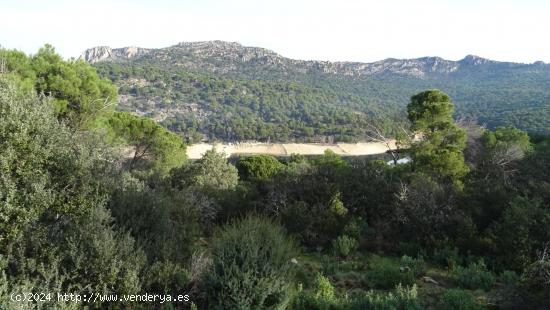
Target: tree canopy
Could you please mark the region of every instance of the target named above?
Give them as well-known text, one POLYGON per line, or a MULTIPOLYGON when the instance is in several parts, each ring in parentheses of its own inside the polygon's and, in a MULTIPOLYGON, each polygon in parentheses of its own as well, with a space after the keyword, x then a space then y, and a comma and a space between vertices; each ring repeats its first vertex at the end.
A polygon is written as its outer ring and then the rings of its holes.
POLYGON ((18 51, 10 50, 0 50, 0 56, 6 63, 7 71, 16 74, 26 88, 33 88, 39 94, 44 94, 53 98, 52 103, 58 116, 67 120, 76 127, 87 127, 97 117, 103 113, 113 111, 117 102, 117 88, 107 79, 99 77, 95 69, 87 63, 81 60, 63 60, 51 45, 45 45, 34 55, 30 57, 18 51))
POLYGON ((181 137, 167 130, 151 119, 135 116, 131 114, 123 112, 115 112, 104 117, 101 121, 102 125, 99 127, 105 127, 108 132, 108 136, 117 143, 131 147, 131 158, 128 164, 131 171, 135 169, 142 170, 150 169, 162 173, 166 173, 172 168, 181 166, 186 161, 186 148, 181 137))
POLYGON ((438 90, 430 90, 415 95, 411 98, 411 102, 408 107, 408 116, 411 123, 411 128, 413 132, 417 132, 421 137, 421 141, 414 144, 411 149, 411 154, 413 158, 413 166, 420 171, 425 173, 430 176, 443 179, 448 178, 454 182, 460 183, 460 179, 468 173, 469 169, 465 163, 464 158, 463 151, 466 146, 466 134, 464 130, 455 125, 452 116, 454 109, 450 97, 446 94, 438 90))

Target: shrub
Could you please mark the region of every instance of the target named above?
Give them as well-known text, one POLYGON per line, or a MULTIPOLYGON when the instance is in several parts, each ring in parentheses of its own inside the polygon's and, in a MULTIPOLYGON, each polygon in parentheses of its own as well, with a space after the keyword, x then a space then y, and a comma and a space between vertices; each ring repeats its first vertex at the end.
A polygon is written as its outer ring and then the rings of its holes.
POLYGON ((332 241, 332 246, 335 254, 340 256, 342 257, 346 257, 350 254, 356 251, 358 246, 358 242, 354 239, 345 235, 343 235, 332 241))
POLYGON ((212 269, 205 273, 204 288, 210 309, 259 309, 284 307, 288 301, 290 290, 290 284, 289 280, 292 276, 292 265, 291 260, 296 254, 295 245, 286 235, 283 229, 268 220, 254 216, 248 216, 240 221, 228 224, 214 234, 211 244, 212 260, 212 269))
POLYGON ((458 266, 455 272, 457 279, 458 285, 463 288, 472 289, 478 289, 489 290, 493 285, 495 281, 494 277, 491 272, 487 270, 485 263, 481 260, 476 263, 471 263, 466 267, 458 266))
POLYGON ((400 255, 405 255, 413 257, 418 256, 427 256, 426 251, 423 246, 418 243, 412 242, 399 242, 398 246, 397 247, 397 254, 400 255))
POLYGON ((332 308, 332 304, 322 300, 315 299, 312 295, 305 292, 300 292, 294 300, 290 309, 297 310, 327 310, 332 308))
POLYGON ((405 267, 408 267, 413 273, 415 278, 420 276, 423 275, 426 271, 426 265, 423 258, 422 257, 414 258, 404 255, 401 259, 401 265, 405 267))
POLYGON ((354 217, 344 226, 343 231, 344 234, 353 238, 358 239, 369 229, 367 222, 365 221, 360 217, 354 217))
POLYGON ((271 178, 284 169, 286 167, 273 156, 269 155, 254 155, 256 156, 243 157, 238 161, 237 166, 239 170, 247 179, 251 179, 266 180, 271 178))
POLYGON ((481 305, 476 303, 474 298, 470 292, 464 290, 456 289, 452 289, 447 291, 442 295, 441 300, 439 304, 439 309, 446 310, 476 310, 485 308, 481 305))
POLYGON ((298 310, 319 310, 332 309, 334 305, 338 303, 337 298, 335 294, 334 288, 328 279, 321 274, 317 274, 314 281, 313 287, 311 292, 300 292, 294 300, 291 309, 298 310))
POLYGON ((387 259, 382 259, 373 265, 371 270, 367 271, 365 276, 367 284, 370 288, 381 289, 390 289, 395 287, 400 284, 405 285, 412 285, 415 279, 412 270, 404 270, 398 265, 394 263, 387 259))
POLYGON ((346 296, 342 297, 320 298, 317 289, 313 292, 301 292, 294 301, 291 309, 296 310, 360 310, 371 309, 384 310, 405 309, 410 310, 423 309, 421 304, 417 297, 417 290, 416 285, 409 287, 405 287, 398 285, 393 292, 382 293, 371 291, 351 297, 346 296))
POLYGON ((435 250, 433 258, 435 262, 442 266, 450 267, 450 269, 454 269, 458 265, 462 264, 462 258, 459 254, 459 251, 457 247, 452 248, 448 246, 443 247, 443 248, 435 250))
POLYGON ((545 304, 547 307, 550 303, 550 244, 547 244, 542 250, 538 252, 538 258, 526 268, 521 278, 521 284, 522 290, 528 292, 529 297, 534 304, 545 304))
POLYGON ((320 274, 317 274, 314 284, 314 291, 313 295, 316 299, 325 301, 329 302, 333 302, 336 301, 336 297, 335 293, 334 288, 330 282, 327 278, 320 274))
POLYGON ((518 282, 520 277, 519 276, 516 272, 507 270, 506 270, 502 272, 500 278, 504 285, 505 284, 507 286, 515 286, 518 282))
POLYGON ((370 291, 361 296, 351 299, 344 309, 355 309, 359 310, 368 309, 379 309, 381 310, 386 309, 390 310, 397 309, 405 309, 409 310, 420 309, 424 309, 417 298, 417 290, 416 285, 409 287, 405 287, 398 285, 393 292, 385 293, 377 293, 370 291))
POLYGON ((163 262, 157 261, 148 268, 144 283, 146 288, 152 292, 158 293, 169 294, 174 291, 181 291, 185 289, 188 282, 188 272, 180 266, 169 261, 163 262))

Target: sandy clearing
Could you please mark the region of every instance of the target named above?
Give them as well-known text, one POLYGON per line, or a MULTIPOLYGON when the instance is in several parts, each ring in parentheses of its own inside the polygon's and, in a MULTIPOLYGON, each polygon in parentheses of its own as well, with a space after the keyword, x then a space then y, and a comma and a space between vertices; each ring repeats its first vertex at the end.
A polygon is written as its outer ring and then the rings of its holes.
MULTIPOLYGON (((240 155, 244 155, 267 154, 277 156, 288 156, 292 154, 309 155, 318 155, 323 154, 325 150, 329 149, 342 156, 356 156, 380 154, 384 153, 388 150, 385 144, 378 142, 344 143, 332 144, 299 143, 238 143, 234 144, 224 143, 218 143, 214 144, 204 143, 195 144, 187 146, 187 156, 191 159, 199 159, 206 151, 211 149, 215 146, 217 150, 226 153, 227 156, 240 155)), ((395 141, 391 141, 390 145, 395 148, 395 141)))

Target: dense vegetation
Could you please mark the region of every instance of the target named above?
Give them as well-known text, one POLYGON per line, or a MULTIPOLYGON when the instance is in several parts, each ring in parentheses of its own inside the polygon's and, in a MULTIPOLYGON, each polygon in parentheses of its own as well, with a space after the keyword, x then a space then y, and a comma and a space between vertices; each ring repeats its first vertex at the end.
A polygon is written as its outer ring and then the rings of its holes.
MULTIPOLYGON (((365 139, 364 126, 366 120, 377 123, 391 133, 392 126, 384 125, 388 115, 393 119, 404 120, 406 106, 411 95, 427 89, 438 88, 449 94, 456 103, 456 116, 475 117, 479 123, 491 129, 501 126, 513 126, 531 133, 550 134, 550 65, 495 62, 471 56, 450 65, 459 68, 442 72, 430 71, 440 63, 449 62, 443 59, 426 58, 415 60, 420 62, 422 74, 404 66, 401 73, 391 72, 355 75, 332 68, 339 63, 295 61, 259 48, 236 47, 227 42, 218 42, 198 50, 177 46, 154 50, 149 54, 124 61, 107 61, 94 64, 102 76, 111 79, 119 88, 123 98, 120 108, 150 115, 156 117, 172 130, 181 131, 194 141, 202 137, 228 141, 248 139, 262 140, 347 141, 365 139)), ((350 67, 363 65, 350 63, 350 67)))
MULTIPOLYGON (((0 74, 0 309, 72 309, 86 307, 94 309, 420 309, 481 309, 494 306, 504 309, 542 309, 550 307, 550 138, 531 137, 521 130, 505 126, 489 131, 472 123, 452 121, 453 105, 450 96, 438 90, 425 91, 412 96, 407 111, 411 132, 422 135, 421 141, 409 141, 408 150, 412 162, 395 166, 367 158, 344 159, 331 152, 312 158, 293 156, 284 160, 266 156, 239 158, 235 166, 216 150, 207 152, 201 160, 190 162, 178 156, 184 147, 178 137, 149 120, 114 111, 93 114, 82 122, 86 109, 60 113, 59 100, 67 100, 67 107, 77 106, 79 99, 65 95, 63 71, 55 70, 59 66, 72 70, 83 67, 94 83, 103 83, 94 71, 81 62, 49 58, 55 64, 45 77, 60 82, 57 92, 44 95, 31 65, 28 76, 18 69, 35 60, 14 51, 2 51, 10 57, 10 66, 0 74), (100 294, 187 294, 190 301, 144 302, 111 302, 99 300, 85 304, 57 299, 57 293, 100 294), (15 301, 10 296, 25 292, 53 294, 50 299, 15 301), (132 156, 120 156, 128 149, 132 156)), ((105 99, 105 92, 92 93, 89 102, 105 99)), ((85 83, 66 91, 85 92, 85 83)))
POLYGON ((119 106, 121 110, 143 114, 156 119, 172 131, 183 133, 191 141, 199 141, 205 137, 210 140, 238 141, 249 140, 274 141, 351 141, 366 138, 364 129, 368 123, 376 122, 382 128, 390 130, 386 115, 379 108, 360 97, 290 82, 269 82, 231 79, 191 73, 178 68, 166 69, 153 66, 127 65, 112 63, 101 63, 96 66, 100 74, 109 78, 120 87, 120 95, 124 98, 119 106))

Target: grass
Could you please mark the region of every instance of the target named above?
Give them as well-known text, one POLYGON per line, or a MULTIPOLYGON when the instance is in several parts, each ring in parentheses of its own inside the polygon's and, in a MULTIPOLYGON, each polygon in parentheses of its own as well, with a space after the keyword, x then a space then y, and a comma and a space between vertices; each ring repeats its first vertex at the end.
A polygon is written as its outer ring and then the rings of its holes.
POLYGON ((357 253, 345 259, 326 254, 315 252, 304 255, 298 258, 300 268, 297 277, 298 282, 302 284, 304 290, 310 289, 316 275, 320 273, 327 277, 334 287, 337 294, 341 296, 354 294, 360 292, 366 292, 372 290, 380 292, 390 292, 400 281, 404 286, 416 284, 418 291, 418 295, 426 309, 439 309, 442 297, 451 290, 459 289, 472 295, 478 304, 489 304, 501 294, 502 288, 497 286, 487 291, 479 290, 471 290, 459 288, 456 277, 452 271, 437 264, 426 263, 420 274, 410 271, 403 271, 403 262, 407 262, 400 257, 374 255, 373 254, 357 253), (428 277, 435 280, 437 284, 425 281, 422 277, 428 277))

